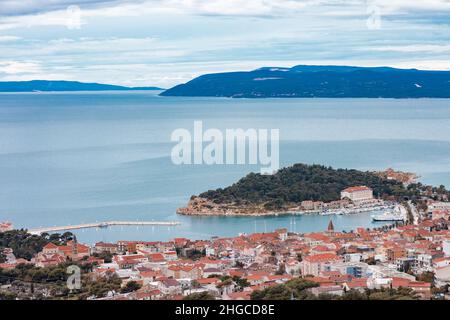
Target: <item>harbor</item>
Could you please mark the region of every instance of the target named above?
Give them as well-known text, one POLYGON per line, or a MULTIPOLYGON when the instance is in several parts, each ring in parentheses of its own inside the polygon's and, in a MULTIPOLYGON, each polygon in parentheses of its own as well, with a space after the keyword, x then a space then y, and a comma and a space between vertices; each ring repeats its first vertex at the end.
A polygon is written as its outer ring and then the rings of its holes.
POLYGON ((254 214, 250 216, 268 216, 291 215, 318 215, 322 216, 343 215, 355 215, 361 213, 368 213, 376 211, 385 210, 390 210, 395 209, 395 204, 383 204, 381 205, 365 206, 361 206, 349 208, 350 207, 344 208, 332 209, 310 210, 286 210, 285 212, 254 214))
POLYGON ((407 220, 407 210, 401 205, 396 205, 393 211, 387 211, 381 214, 377 215, 373 215, 371 216, 373 221, 376 222, 398 222, 402 221, 403 222, 407 220))

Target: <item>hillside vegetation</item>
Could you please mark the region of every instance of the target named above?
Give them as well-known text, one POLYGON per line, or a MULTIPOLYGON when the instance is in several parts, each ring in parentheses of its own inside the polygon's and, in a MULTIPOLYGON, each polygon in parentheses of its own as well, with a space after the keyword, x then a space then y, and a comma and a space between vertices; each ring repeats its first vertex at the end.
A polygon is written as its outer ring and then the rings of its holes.
POLYGON ((347 187, 364 185, 373 189, 374 195, 384 198, 410 196, 416 195, 418 191, 405 188, 402 183, 394 180, 389 180, 379 176, 372 172, 349 169, 339 169, 318 165, 295 164, 293 166, 281 169, 275 175, 263 175, 252 172, 229 187, 210 190, 199 195, 199 197, 210 200, 217 204, 232 203, 247 205, 272 204, 277 207, 292 203, 298 203, 305 200, 310 200, 328 202, 340 199, 340 192, 347 187))

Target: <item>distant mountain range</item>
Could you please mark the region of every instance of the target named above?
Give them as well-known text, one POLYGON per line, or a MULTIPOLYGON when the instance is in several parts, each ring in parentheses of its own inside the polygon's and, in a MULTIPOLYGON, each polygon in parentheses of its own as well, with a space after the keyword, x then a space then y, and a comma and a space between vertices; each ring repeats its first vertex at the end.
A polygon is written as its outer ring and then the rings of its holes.
POLYGON ((203 75, 183 84, 178 85, 161 93, 162 96, 199 96, 245 98, 310 98, 314 97, 325 98, 450 98, 450 71, 426 71, 414 69, 399 69, 387 67, 321 66, 314 66, 300 65, 290 68, 266 67, 246 72, 233 72, 210 74, 203 75))
POLYGON ((56 81, 36 80, 31 81, 7 82, 0 82, 0 92, 36 92, 43 91, 47 92, 56 91, 113 91, 136 90, 164 90, 157 87, 129 87, 105 84, 93 83, 85 83, 73 81, 56 81))

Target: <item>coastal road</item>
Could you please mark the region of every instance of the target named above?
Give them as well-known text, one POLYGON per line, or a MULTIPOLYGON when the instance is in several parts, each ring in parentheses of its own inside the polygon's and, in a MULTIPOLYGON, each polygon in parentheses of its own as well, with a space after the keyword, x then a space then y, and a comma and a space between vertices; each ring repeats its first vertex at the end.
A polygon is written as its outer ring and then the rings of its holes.
POLYGON ((417 209, 414 204, 410 201, 407 202, 409 209, 413 216, 413 223, 414 225, 418 225, 419 221, 419 213, 417 209))

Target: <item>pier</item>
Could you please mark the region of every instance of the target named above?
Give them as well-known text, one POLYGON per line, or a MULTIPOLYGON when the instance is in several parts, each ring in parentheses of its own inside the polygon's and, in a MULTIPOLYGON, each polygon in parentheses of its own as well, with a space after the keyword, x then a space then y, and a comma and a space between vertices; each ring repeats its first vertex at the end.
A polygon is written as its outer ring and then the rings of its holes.
POLYGON ((56 232, 74 230, 78 229, 93 228, 106 228, 110 226, 173 226, 180 225, 180 221, 109 221, 107 222, 100 222, 83 224, 62 226, 47 227, 31 229, 28 230, 29 233, 39 235, 43 233, 56 232))

